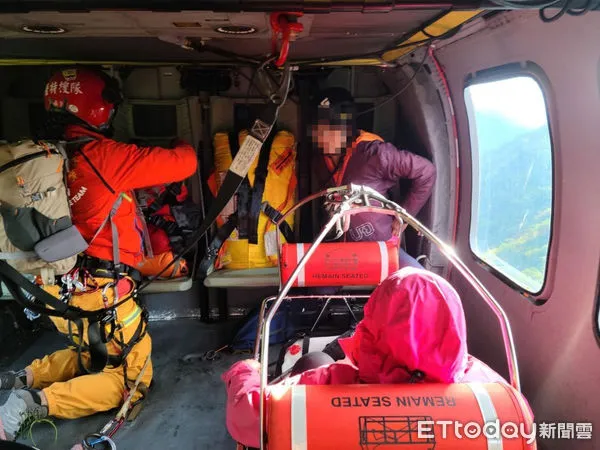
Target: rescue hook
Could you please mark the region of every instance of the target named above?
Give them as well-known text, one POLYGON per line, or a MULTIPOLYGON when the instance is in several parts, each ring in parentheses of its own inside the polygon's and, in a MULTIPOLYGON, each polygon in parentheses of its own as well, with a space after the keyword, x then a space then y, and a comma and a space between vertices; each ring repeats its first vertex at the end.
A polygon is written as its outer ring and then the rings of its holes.
POLYGON ((296 19, 304 14, 300 12, 276 12, 271 14, 270 19, 270 23, 272 30, 272 53, 274 56, 278 55, 274 63, 275 67, 280 67, 284 65, 287 59, 289 52, 290 41, 294 40, 298 34, 302 32, 304 28, 303 24, 299 23, 296 19), (279 52, 277 51, 279 35, 281 38, 281 46, 279 52))

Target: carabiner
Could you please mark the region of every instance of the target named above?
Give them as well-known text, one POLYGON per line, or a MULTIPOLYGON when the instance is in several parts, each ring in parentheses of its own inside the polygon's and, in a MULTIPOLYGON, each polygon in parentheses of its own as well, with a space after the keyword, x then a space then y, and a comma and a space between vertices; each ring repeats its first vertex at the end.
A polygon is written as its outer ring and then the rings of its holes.
POLYGON ((107 447, 104 445, 101 447, 97 447, 97 445, 107 443, 109 450, 117 450, 116 444, 114 442, 111 438, 105 435, 98 433, 94 433, 85 437, 82 442, 82 445, 85 450, 95 450, 107 447))

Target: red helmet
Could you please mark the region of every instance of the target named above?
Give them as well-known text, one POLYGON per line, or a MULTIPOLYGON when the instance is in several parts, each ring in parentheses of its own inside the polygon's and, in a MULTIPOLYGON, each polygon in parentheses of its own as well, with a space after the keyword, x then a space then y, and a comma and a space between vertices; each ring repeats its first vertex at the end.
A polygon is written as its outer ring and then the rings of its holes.
POLYGON ((94 129, 101 130, 108 128, 116 110, 116 106, 121 102, 122 96, 117 81, 100 71, 84 68, 73 68, 60 71, 54 74, 46 85, 44 97, 45 109, 50 112, 61 112, 73 115, 94 129))

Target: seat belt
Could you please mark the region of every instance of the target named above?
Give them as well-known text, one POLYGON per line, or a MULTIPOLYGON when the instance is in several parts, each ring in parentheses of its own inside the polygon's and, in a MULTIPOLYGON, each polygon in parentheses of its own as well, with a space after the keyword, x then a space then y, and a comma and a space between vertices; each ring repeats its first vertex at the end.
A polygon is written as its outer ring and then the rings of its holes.
POLYGON ((268 173, 268 166, 272 144, 274 139, 275 131, 273 131, 270 136, 264 144, 266 148, 260 155, 254 174, 254 183, 250 193, 248 212, 248 231, 247 236, 249 244, 258 244, 258 226, 266 180, 268 173))
MULTIPOLYGON (((251 187, 247 175, 243 180, 237 192, 237 202, 235 214, 237 217, 237 221, 238 235, 240 239, 248 239, 249 218, 249 214, 248 207, 250 199, 251 187)), ((229 135, 229 145, 232 158, 235 158, 239 150, 238 133, 232 132, 229 135)))

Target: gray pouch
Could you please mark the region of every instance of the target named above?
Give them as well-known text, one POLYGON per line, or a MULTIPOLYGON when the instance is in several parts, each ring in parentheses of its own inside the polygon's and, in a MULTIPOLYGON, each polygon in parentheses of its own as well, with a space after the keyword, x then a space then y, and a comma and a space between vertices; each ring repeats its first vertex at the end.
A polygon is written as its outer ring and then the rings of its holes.
POLYGON ((35 252, 39 258, 47 262, 54 262, 74 256, 84 251, 88 248, 88 244, 82 236, 75 226, 71 226, 37 242, 34 248, 35 252))

